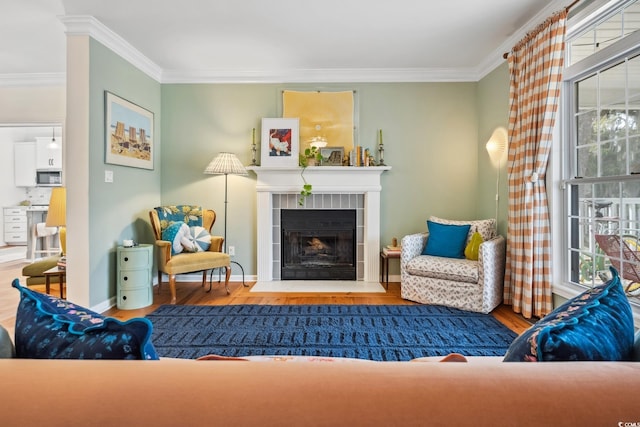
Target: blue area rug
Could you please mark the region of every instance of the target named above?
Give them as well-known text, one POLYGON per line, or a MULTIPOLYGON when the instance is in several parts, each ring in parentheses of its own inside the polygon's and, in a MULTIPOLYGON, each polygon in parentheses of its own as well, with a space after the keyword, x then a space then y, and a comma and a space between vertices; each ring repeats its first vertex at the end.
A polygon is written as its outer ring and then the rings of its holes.
POLYGON ((164 305, 146 316, 153 324, 152 342, 160 356, 191 359, 210 354, 229 356, 274 355, 294 355, 356 358, 383 361, 404 361, 426 356, 442 356, 455 352, 468 356, 503 356, 516 335, 490 315, 468 312, 446 307, 424 305, 414 306, 392 305, 238 305, 216 306, 164 305))

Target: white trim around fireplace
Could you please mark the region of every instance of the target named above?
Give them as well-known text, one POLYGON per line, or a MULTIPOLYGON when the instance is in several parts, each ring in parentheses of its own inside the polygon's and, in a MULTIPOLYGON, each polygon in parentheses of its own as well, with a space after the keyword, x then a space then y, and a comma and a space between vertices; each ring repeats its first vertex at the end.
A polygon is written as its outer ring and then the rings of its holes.
MULTIPOLYGON (((391 166, 362 167, 319 166, 305 168, 304 175, 306 181, 313 185, 313 195, 329 195, 360 194, 364 195, 364 224, 362 254, 357 254, 358 258, 362 257, 364 274, 360 281, 379 282, 380 220, 380 210, 381 174, 391 169, 391 166)), ((257 174, 256 188, 257 196, 257 281, 274 281, 273 229, 274 225, 273 204, 273 194, 299 194, 303 184, 300 168, 283 168, 251 166, 246 168, 257 174)))

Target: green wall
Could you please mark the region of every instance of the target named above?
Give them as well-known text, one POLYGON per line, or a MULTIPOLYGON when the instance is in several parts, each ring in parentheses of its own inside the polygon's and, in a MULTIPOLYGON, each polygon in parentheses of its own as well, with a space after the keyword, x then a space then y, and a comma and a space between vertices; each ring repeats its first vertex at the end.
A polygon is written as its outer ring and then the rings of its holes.
POLYGON ((148 218, 148 210, 159 203, 160 198, 161 120, 161 95, 160 84, 96 41, 91 38, 90 47, 90 110, 89 159, 89 201, 90 275, 89 280, 91 305, 102 304, 116 294, 116 272, 115 253, 116 247, 124 239, 133 239, 140 242, 152 242, 152 233, 148 218), (105 164, 105 91, 109 91, 154 113, 155 170, 148 170, 105 164), (113 171, 114 183, 104 183, 105 170, 113 171))
MULTIPOLYGON (((280 96, 283 89, 310 90, 355 90, 357 95, 359 144, 376 150, 377 129, 384 129, 385 162, 393 168, 382 175, 381 243, 390 243, 391 239, 427 229, 425 221, 431 215, 457 219, 493 217, 496 170, 492 167, 484 147, 495 126, 507 126, 508 78, 506 65, 502 65, 479 82, 445 83, 413 83, 275 84, 160 84, 96 41, 90 38, 89 191, 89 258, 90 305, 101 305, 115 296, 115 247, 126 237, 142 243, 153 243, 153 238, 148 219, 148 209, 159 204, 194 203, 215 209, 219 216, 212 232, 221 236, 224 232, 224 176, 202 174, 206 166, 221 150, 235 152, 244 164, 249 164, 252 127, 259 136, 262 117, 279 117, 281 107, 280 96), (153 112, 155 120, 155 170, 147 170, 104 164, 104 93, 105 89, 153 112), (104 183, 104 170, 114 171, 114 183, 104 183)), ((236 260, 241 263, 248 275, 256 275, 256 207, 255 174, 228 177, 228 243, 236 247, 236 260)), ((506 186, 501 179, 500 232, 505 235, 506 205, 506 186)), ((397 263, 391 263, 391 275, 399 274, 397 263)))
MULTIPOLYGON (((359 107, 359 144, 375 150, 377 129, 383 129, 385 145, 385 162, 394 169, 383 174, 381 225, 383 244, 391 243, 391 238, 426 230, 425 220, 431 215, 459 219, 477 218, 480 197, 476 183, 478 179, 478 138, 477 83, 353 83, 327 86, 312 84, 290 86, 270 84, 162 84, 162 204, 195 203, 215 209, 219 217, 212 231, 222 236, 224 224, 224 176, 203 175, 204 168, 219 151, 234 151, 245 165, 250 163, 251 130, 255 127, 259 136, 261 117, 279 117, 280 94, 283 89, 310 90, 355 90, 359 107)), ((256 273, 256 211, 255 174, 246 177, 229 176, 227 241, 236 248, 236 259, 250 276, 256 273)))
MULTIPOLYGON (((478 192, 480 196, 478 202, 478 217, 491 218, 496 216, 496 210, 495 197, 498 172, 491 162, 485 147, 494 130, 498 127, 508 128, 509 104, 509 81, 508 64, 504 62, 490 73, 478 82, 477 108, 479 120, 478 133, 480 154, 478 164, 478 192)), ((501 235, 506 236, 507 232, 507 195, 506 154, 500 168, 499 175, 498 230, 501 235)))

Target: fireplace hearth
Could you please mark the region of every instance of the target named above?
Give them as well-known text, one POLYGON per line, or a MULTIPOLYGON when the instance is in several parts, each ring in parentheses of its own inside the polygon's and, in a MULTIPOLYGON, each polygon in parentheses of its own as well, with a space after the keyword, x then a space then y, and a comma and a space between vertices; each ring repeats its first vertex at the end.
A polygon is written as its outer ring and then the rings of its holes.
POLYGON ((356 211, 351 209, 281 209, 282 251, 281 280, 356 280, 356 211))

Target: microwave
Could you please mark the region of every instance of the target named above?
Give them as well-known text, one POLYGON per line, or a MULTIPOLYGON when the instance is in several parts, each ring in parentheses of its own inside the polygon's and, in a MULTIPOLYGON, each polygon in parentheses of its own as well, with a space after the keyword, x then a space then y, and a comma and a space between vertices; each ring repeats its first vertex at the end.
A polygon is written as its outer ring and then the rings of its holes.
POLYGON ((44 171, 36 171, 36 186, 62 186, 62 171, 42 170, 44 171))

